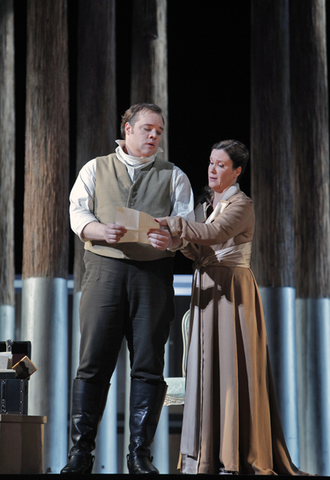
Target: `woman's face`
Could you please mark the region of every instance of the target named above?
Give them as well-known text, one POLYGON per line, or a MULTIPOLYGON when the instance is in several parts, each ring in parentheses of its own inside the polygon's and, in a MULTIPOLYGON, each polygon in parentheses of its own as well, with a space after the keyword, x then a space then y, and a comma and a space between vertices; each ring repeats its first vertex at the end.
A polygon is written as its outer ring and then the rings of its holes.
POLYGON ((214 149, 211 153, 209 166, 208 169, 208 181, 209 187, 213 189, 216 193, 221 193, 236 183, 237 178, 241 172, 241 166, 236 169, 233 168, 233 162, 224 150, 218 150, 214 149))

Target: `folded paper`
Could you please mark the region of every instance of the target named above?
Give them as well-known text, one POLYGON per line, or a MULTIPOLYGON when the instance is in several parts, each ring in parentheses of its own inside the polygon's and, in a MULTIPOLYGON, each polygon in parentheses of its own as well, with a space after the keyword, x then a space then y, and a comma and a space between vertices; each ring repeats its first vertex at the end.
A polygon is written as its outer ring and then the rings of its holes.
POLYGON ((118 243, 138 242, 141 243, 150 244, 147 234, 150 229, 159 229, 160 227, 153 217, 146 213, 124 207, 117 207, 116 218, 116 224, 123 226, 128 230, 118 243))

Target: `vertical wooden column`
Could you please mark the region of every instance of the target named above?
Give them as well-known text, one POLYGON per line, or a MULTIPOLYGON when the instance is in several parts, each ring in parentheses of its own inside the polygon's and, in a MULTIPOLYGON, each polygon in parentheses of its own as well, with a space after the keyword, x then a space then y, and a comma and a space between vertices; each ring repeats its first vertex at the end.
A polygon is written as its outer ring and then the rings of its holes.
POLYGON ((162 136, 161 147, 164 149, 163 158, 168 160, 168 112, 167 61, 167 36, 166 32, 167 16, 167 0, 135 0, 133 4, 132 65, 131 94, 131 104, 142 102, 149 102, 157 104, 162 108, 166 126, 165 132, 162 136))
POLYGON ((329 137, 325 7, 325 0, 291 0, 290 5, 290 28, 292 127, 292 149, 294 192, 294 219, 295 231, 297 312, 299 419, 301 455, 301 466, 304 471, 326 475, 330 474, 329 456, 330 452, 330 411, 329 406, 330 384, 330 285, 329 168, 329 137))
POLYGON ((260 291, 263 303, 271 361, 280 412, 285 436, 289 450, 294 462, 299 465, 299 443, 297 401, 295 307, 294 256, 293 210, 292 201, 291 168, 291 141, 289 79, 289 19, 288 0, 252 0, 251 83, 251 179, 256 218, 256 225, 253 245, 252 266, 260 291))
MULTIPOLYGON (((117 117, 115 67, 116 62, 115 41, 115 0, 79 0, 78 5, 78 43, 77 96, 77 151, 76 170, 77 174, 85 163, 95 157, 112 153, 116 146, 117 117)), ((117 391, 116 371, 112 378, 107 405, 98 431, 95 454, 94 473, 117 473, 117 391)), ((79 325, 79 305, 81 294, 81 284, 84 271, 83 255, 84 251, 83 244, 79 238, 75 236, 74 279, 74 297, 72 343, 72 368, 71 377, 75 377, 78 364, 80 336, 79 325)))
MULTIPOLYGON (((161 155, 165 160, 169 160, 168 133, 168 98, 167 75, 167 35, 166 31, 167 19, 167 0, 134 0, 133 7, 132 62, 131 97, 131 105, 140 102, 150 102, 159 105, 162 109, 165 122, 165 127, 160 146, 165 151, 161 155)), ((168 409, 163 409, 152 448, 152 452, 155 459, 155 463, 161 474, 167 474, 169 470, 169 459, 168 436, 169 432, 168 417, 168 409)), ((128 427, 126 422, 126 440, 128 440, 128 427)), ((126 393, 129 394, 128 381, 126 393)), ((128 407, 125 415, 128 417, 128 407)))
POLYGON ((39 371, 30 379, 29 414, 47 415, 47 425, 45 429, 44 458, 44 473, 58 473, 66 462, 67 454, 68 337, 67 304, 68 244, 69 227, 68 218, 68 183, 69 161, 68 142, 69 136, 68 85, 67 0, 42 0, 30 0, 27 6, 27 34, 26 151, 24 213, 22 316, 22 340, 30 340, 32 344, 32 358, 39 371))
POLYGON ((13 0, 5 0, 0 3, 0 140, 0 254, 1 258, 0 277, 0 340, 15 339, 15 310, 14 287, 14 191, 15 169, 15 110, 14 87, 14 23, 13 0))

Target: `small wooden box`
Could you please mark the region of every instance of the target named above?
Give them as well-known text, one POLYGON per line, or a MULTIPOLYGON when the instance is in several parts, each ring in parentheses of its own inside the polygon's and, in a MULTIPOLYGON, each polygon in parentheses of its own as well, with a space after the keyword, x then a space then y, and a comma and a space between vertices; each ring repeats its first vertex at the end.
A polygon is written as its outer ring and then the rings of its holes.
POLYGON ((44 426, 47 421, 47 416, 13 415, 9 414, 0 414, 0 474, 43 474, 44 426))

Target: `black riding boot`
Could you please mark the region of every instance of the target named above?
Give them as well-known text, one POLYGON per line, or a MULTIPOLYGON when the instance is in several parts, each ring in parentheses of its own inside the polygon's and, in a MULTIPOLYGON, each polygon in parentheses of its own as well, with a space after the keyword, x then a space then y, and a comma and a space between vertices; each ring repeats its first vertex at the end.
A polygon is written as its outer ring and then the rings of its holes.
POLYGON ((61 474, 90 474, 92 471, 94 457, 91 453, 95 447, 95 440, 97 429, 102 417, 108 395, 109 384, 88 382, 81 379, 76 378, 73 383, 72 402, 72 427, 71 434, 73 445, 68 456, 69 460, 66 466, 61 470, 61 474))
POLYGON ((133 379, 131 385, 130 412, 130 437, 129 454, 127 457, 129 474, 159 474, 158 469, 152 465, 152 458, 149 448, 152 443, 157 427, 165 396, 167 387, 166 383, 150 384, 138 379, 133 379))

